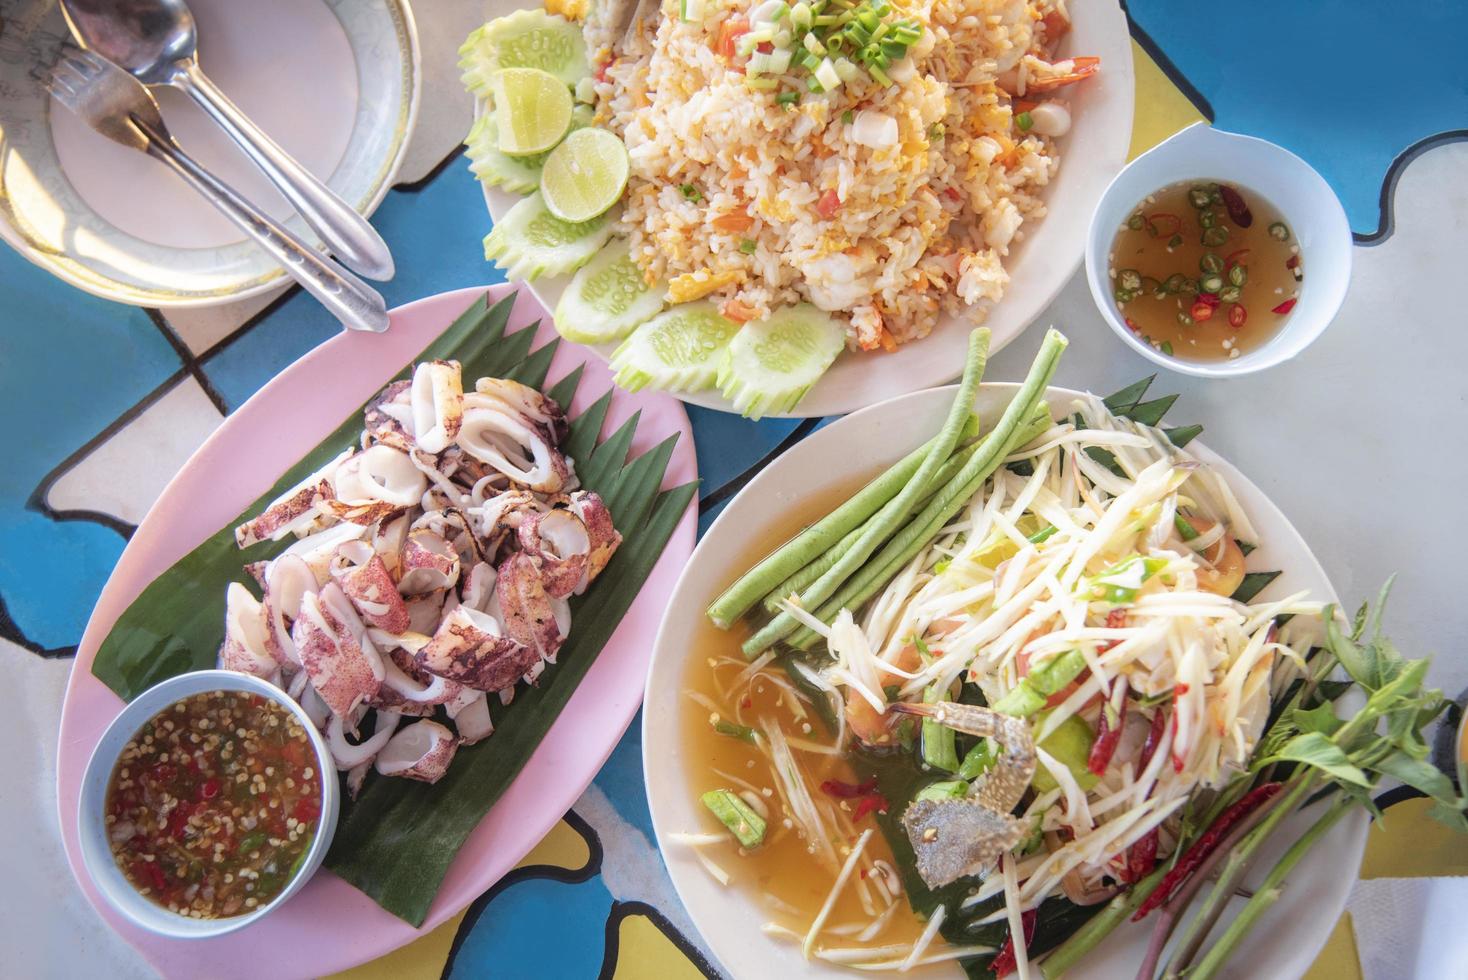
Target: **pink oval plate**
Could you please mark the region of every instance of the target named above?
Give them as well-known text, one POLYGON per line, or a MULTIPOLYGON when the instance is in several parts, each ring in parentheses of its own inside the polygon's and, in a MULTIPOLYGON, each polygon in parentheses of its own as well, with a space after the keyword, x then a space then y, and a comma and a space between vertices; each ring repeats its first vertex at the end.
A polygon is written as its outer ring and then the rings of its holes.
MULTIPOLYGON (((545 738, 508 790, 473 832, 450 869, 421 929, 413 928, 334 875, 322 870, 299 895, 265 920, 225 937, 193 941, 167 940, 131 926, 104 903, 80 859, 77 841, 77 806, 84 767, 95 743, 124 703, 90 672, 96 651, 116 620, 150 581, 241 512, 441 333, 484 289, 473 287, 421 300, 391 311, 391 330, 382 335, 343 332, 308 353, 254 395, 204 443, 162 493, 128 544, 99 599, 80 644, 63 707, 57 766, 59 814, 67 858, 84 894, 106 921, 164 975, 233 978, 317 976, 351 967, 390 952, 446 921, 485 891, 541 840, 590 783, 637 711, 663 607, 694 547, 697 507, 691 503, 638 597, 545 738)), ((603 431, 608 434, 638 410, 642 413, 631 453, 642 453, 675 432, 680 436, 664 480, 668 488, 697 478, 690 424, 681 403, 666 394, 616 392, 603 431)), ((577 415, 613 385, 604 361, 577 345, 562 343, 551 364, 548 384, 584 364, 584 374, 569 414, 577 415)), ((507 329, 514 331, 541 319, 536 346, 556 338, 550 315, 526 289, 518 295, 507 329)), ((501 284, 488 290, 491 303, 511 290, 501 284)))

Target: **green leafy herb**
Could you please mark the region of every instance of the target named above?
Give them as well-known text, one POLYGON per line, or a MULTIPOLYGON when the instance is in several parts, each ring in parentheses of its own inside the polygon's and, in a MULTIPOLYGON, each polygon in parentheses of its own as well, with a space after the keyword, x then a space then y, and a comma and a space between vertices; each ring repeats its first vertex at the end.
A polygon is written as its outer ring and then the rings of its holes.
POLYGON ((702 200, 703 196, 696 186, 690 183, 684 183, 678 188, 685 199, 694 202, 698 202, 702 200))

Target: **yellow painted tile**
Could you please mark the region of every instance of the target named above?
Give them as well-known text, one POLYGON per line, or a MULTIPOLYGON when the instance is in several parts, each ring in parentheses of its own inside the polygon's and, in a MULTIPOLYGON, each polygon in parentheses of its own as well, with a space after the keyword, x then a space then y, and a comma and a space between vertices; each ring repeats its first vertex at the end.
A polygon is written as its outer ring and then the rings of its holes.
POLYGON ((623 918, 619 927, 618 958, 612 980, 642 980, 646 978, 660 980, 703 980, 704 975, 671 940, 646 916, 635 914, 623 918))
POLYGON ((1461 835, 1428 816, 1430 801, 1423 799, 1412 799, 1385 810, 1384 820, 1374 825, 1368 836, 1367 847, 1361 870, 1362 878, 1468 875, 1468 850, 1461 835))
POLYGON ((1197 108, 1172 82, 1145 51, 1133 40, 1132 45, 1135 76, 1136 98, 1132 138, 1129 159, 1134 158, 1194 122, 1206 121, 1197 108))
POLYGON ((520 863, 517 867, 533 865, 552 866, 572 870, 584 868, 592 856, 584 837, 564 820, 560 820, 546 836, 520 863))
POLYGON ((1349 913, 1345 913, 1338 922, 1320 955, 1301 980, 1361 980, 1362 976, 1349 913))
POLYGON ((333 975, 325 980, 440 980, 453 942, 463 918, 462 912, 433 931, 389 954, 356 968, 333 975))

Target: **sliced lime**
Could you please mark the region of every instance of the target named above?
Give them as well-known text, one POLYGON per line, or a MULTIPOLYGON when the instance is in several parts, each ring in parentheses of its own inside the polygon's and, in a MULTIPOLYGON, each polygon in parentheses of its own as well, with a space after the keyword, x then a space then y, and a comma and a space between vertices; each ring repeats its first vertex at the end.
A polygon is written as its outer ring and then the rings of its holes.
POLYGON ((620 339, 661 311, 667 288, 666 282, 647 283, 640 268, 632 258, 626 241, 619 239, 608 244, 585 266, 577 272, 562 295, 555 311, 555 326, 562 336, 576 343, 597 344, 620 339))
MULTIPOLYGON (((502 186, 505 190, 527 195, 537 189, 547 154, 537 154, 511 157, 498 150, 498 125, 492 111, 478 117, 465 140, 471 172, 485 184, 491 186, 502 186)), ((593 109, 579 104, 572 113, 571 131, 589 126, 593 117, 593 109)))
POLYGON ((638 327, 615 351, 610 362, 615 372, 615 382, 626 390, 635 391, 648 386, 668 391, 697 391, 712 387, 716 380, 718 364, 729 342, 740 330, 739 324, 722 316, 713 302, 701 301, 676 306, 638 327))
POLYGON ((571 123, 573 101, 566 85, 547 72, 534 68, 507 68, 498 72, 491 80, 495 115, 498 125, 498 147, 501 152, 514 156, 542 153, 551 149, 564 137, 571 123))
POLYGON ((548 155, 542 173, 541 188, 548 210, 565 221, 580 222, 600 215, 617 203, 627 183, 629 168, 628 154, 622 140, 612 133, 598 128, 585 128, 573 132, 548 155))
POLYGON ((765 320, 748 323, 727 348, 718 368, 717 383, 721 392, 741 414, 754 418, 791 411, 811 387, 831 365, 844 346, 845 331, 841 324, 824 312, 808 303, 775 311, 765 320))

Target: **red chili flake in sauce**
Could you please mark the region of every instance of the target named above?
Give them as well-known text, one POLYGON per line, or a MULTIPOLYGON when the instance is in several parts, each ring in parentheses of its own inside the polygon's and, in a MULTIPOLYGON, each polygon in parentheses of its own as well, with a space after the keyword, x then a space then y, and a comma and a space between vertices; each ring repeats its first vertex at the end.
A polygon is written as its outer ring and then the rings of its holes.
POLYGON ((321 808, 321 782, 308 736, 293 714, 269 699, 243 692, 205 692, 175 703, 148 721, 124 747, 110 779, 104 818, 114 859, 139 892, 160 906, 193 918, 225 918, 249 913, 273 900, 285 888, 315 835, 321 808))
POLYGON ((1271 312, 1280 315, 1284 315, 1290 313, 1297 303, 1297 299, 1291 298, 1272 308, 1271 312))

